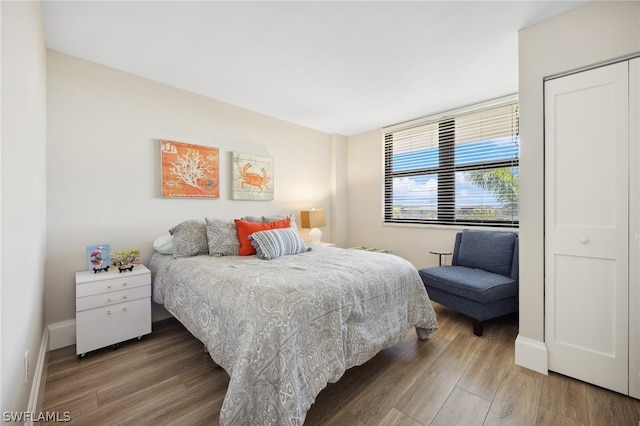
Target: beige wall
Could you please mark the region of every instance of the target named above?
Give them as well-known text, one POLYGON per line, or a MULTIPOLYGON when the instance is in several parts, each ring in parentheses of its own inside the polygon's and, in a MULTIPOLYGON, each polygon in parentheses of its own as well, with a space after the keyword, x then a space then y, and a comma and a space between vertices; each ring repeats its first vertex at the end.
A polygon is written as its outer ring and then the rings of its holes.
POLYGON ((348 158, 347 156, 348 148, 347 149, 348 138, 342 135, 332 134, 331 155, 331 203, 332 207, 331 216, 328 220, 333 224, 330 235, 322 238, 325 241, 332 241, 340 247, 348 247, 348 184, 346 171, 348 158))
POLYGON ((1 2, 2 102, 2 129, 0 149, 1 191, 0 259, 1 285, 0 309, 1 313, 1 411, 26 412, 34 378, 44 330, 44 276, 46 207, 45 202, 46 107, 45 95, 46 73, 45 50, 39 2, 1 2), (24 360, 27 350, 29 362, 28 381, 24 381, 24 360))
POLYGON ((595 64, 634 53, 640 53, 640 2, 594 2, 569 13, 521 31, 519 35, 519 83, 521 144, 520 191, 521 197, 520 222, 520 327, 518 341, 516 345, 516 361, 521 365, 540 371, 546 371, 546 348, 544 344, 544 251, 543 227, 544 223, 543 202, 544 198, 543 125, 543 81, 545 77, 595 64))
MULTIPOLYGON (((49 50, 47 57, 47 125, 48 143, 47 166, 47 282, 46 319, 49 324, 75 319, 75 271, 87 269, 85 250, 88 245, 109 243, 112 249, 141 248, 142 262, 147 263, 152 256, 152 241, 183 220, 210 217, 231 219, 246 215, 265 215, 292 212, 299 218, 299 210, 314 207, 327 209, 329 225, 323 229, 325 242, 332 236, 331 199, 341 196, 339 187, 332 184, 341 173, 331 161, 332 143, 339 143, 341 138, 272 118, 49 50), (159 193, 159 138, 220 148, 220 198, 214 200, 162 199, 159 193), (271 201, 232 201, 230 197, 230 159, 232 151, 274 157, 275 200, 271 201)), ((162 317, 163 313, 156 305, 154 319, 162 317)))

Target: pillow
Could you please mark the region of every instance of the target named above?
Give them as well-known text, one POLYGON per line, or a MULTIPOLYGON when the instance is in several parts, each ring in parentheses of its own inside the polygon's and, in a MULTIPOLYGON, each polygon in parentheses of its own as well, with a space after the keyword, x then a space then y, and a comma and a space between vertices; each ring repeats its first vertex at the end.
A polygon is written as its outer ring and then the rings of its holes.
POLYGON ((173 254, 174 246, 173 239, 172 235, 164 235, 157 238, 153 243, 153 247, 156 252, 163 254, 173 254))
POLYGON ((206 232, 208 243, 208 253, 215 256, 236 255, 239 253, 240 245, 238 238, 236 224, 232 221, 225 221, 217 219, 213 219, 205 218, 206 228, 206 232))
POLYGON ((465 229, 462 232, 457 261, 457 265, 483 270, 501 275, 510 276, 513 262, 513 255, 517 234, 509 232, 487 231, 478 231, 465 229))
POLYGON ((252 246, 255 248, 257 256, 262 259, 269 260, 280 256, 298 254, 307 251, 307 247, 295 228, 285 228, 259 231, 255 232, 249 236, 252 246))
POLYGON ((289 212, 289 214, 285 214, 269 216, 246 216, 241 218, 241 220, 252 222, 265 223, 272 222, 285 219, 290 219, 290 228, 298 229, 295 220, 295 216, 289 212))
POLYGON ((240 218, 242 219, 241 220, 249 222, 260 223, 261 223, 265 222, 262 216, 244 216, 240 218))
POLYGON ((286 218, 290 219, 290 227, 296 230, 297 230, 297 226, 295 220, 295 216, 292 214, 283 214, 285 215, 264 216, 262 216, 262 221, 265 222, 271 222, 279 220, 288 219, 286 218))
POLYGON ((251 244, 251 242, 248 238, 252 233, 264 230, 280 228, 286 228, 290 226, 290 220, 286 219, 265 223, 250 222, 239 219, 234 219, 237 226, 237 234, 240 245, 239 255, 243 256, 256 254, 256 250, 251 244))
POLYGON ((173 253, 174 257, 186 257, 199 255, 200 254, 208 254, 208 247, 206 230, 206 226, 202 221, 194 220, 188 220, 177 225, 169 230, 169 232, 173 237, 174 249, 173 253))

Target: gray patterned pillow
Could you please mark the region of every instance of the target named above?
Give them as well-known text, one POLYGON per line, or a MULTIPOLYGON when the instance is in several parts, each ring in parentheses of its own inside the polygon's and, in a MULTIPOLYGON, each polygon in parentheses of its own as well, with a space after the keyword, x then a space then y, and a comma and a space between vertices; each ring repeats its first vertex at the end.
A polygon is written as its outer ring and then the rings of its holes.
POLYGON ((263 223, 263 217, 261 216, 243 216, 245 217, 241 217, 241 220, 248 222, 259 223, 263 223))
POLYGON ((208 254, 208 249, 207 236, 205 224, 201 221, 195 220, 189 220, 181 223, 170 229, 169 232, 173 237, 174 245, 174 249, 173 253, 174 257, 184 257, 195 256, 201 254, 208 254))
POLYGON ((206 231, 208 242, 208 253, 215 256, 238 255, 240 247, 240 245, 237 234, 236 224, 232 221, 225 221, 217 219, 213 219, 205 218, 206 224, 206 231))
POLYGON ((295 228, 278 228, 274 229, 254 232, 249 237, 258 257, 267 260, 281 256, 301 253, 307 251, 307 247, 295 228))

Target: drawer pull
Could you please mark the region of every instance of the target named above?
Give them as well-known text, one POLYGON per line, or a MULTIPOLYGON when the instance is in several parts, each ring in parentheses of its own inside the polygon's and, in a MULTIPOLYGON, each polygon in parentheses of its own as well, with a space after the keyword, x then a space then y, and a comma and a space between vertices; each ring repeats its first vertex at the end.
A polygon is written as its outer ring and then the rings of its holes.
POLYGON ((111 302, 113 300, 111 298, 107 298, 106 300, 107 302, 111 302))
MULTIPOLYGON (((128 284, 125 282, 124 281, 121 285, 124 287, 126 287, 128 284)), ((112 287, 111 283, 110 285, 109 283, 107 286, 108 289, 111 289, 112 287)))
MULTIPOLYGON (((106 311, 107 316, 108 315, 111 315, 117 312, 111 312, 113 311, 110 310, 106 311)), ((126 312, 128 310, 126 306, 121 309, 121 312, 126 312)))

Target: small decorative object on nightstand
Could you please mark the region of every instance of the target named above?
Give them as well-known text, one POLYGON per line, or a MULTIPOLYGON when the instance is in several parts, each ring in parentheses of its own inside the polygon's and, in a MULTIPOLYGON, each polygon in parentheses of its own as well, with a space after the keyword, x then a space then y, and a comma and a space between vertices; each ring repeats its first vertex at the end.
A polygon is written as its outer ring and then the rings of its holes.
POLYGON ((104 271, 108 271, 110 264, 110 244, 98 244, 100 245, 87 246, 87 257, 88 261, 89 269, 94 271, 95 273, 104 271))
POLYGON ((428 251, 432 254, 440 255, 439 256, 439 266, 443 266, 443 257, 444 257, 453 253, 449 251, 428 251))
POLYGON ((91 271, 76 272, 76 354, 82 358, 89 351, 112 345, 116 348, 120 342, 134 338, 140 339, 151 332, 151 275, 149 269, 140 263, 132 271, 122 274, 116 269, 98 274, 91 271))

